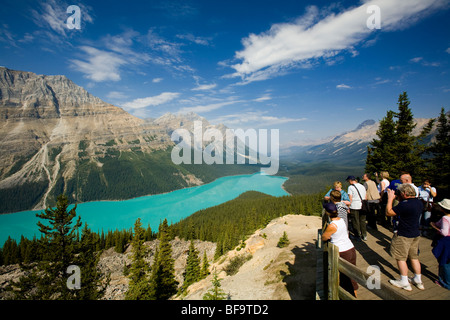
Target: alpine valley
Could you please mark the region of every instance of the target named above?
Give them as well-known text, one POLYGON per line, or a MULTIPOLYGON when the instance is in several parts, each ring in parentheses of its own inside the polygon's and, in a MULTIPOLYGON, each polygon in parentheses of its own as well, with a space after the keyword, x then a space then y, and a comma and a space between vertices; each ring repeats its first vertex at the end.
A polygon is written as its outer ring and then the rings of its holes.
MULTIPOLYGON (((210 182, 219 177, 234 174, 245 174, 259 171, 259 166, 243 165, 175 165, 171 160, 171 151, 174 145, 170 135, 176 128, 185 128, 192 131, 193 121, 202 121, 204 131, 211 126, 205 119, 195 114, 179 115, 167 114, 157 119, 140 119, 131 115, 122 109, 102 101, 64 76, 53 76, 39 75, 29 72, 15 71, 0 66, 0 213, 14 212, 33 209, 39 210, 54 205, 59 194, 65 193, 73 203, 97 200, 116 200, 127 199, 143 195, 162 193, 210 182)), ((224 126, 212 126, 220 130, 225 130, 224 126)))

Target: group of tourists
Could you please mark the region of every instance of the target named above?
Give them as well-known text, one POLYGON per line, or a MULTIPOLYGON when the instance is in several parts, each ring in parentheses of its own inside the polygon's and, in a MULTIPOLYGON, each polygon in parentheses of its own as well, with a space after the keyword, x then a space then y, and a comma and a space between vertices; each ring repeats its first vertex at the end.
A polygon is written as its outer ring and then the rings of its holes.
MULTIPOLYGON (((367 241, 367 229, 377 230, 379 224, 393 232, 390 249, 390 254, 396 261, 400 275, 399 279, 389 280, 390 284, 408 291, 412 290, 411 284, 421 290, 425 290, 421 277, 421 267, 419 259, 419 241, 421 236, 432 238, 432 251, 439 263, 439 274, 435 284, 450 290, 450 199, 444 199, 438 202, 433 202, 437 195, 437 189, 431 186, 430 180, 425 180, 419 187, 415 186, 409 173, 402 173, 399 178, 389 181, 389 173, 384 171, 374 174, 375 182, 368 173, 364 174, 361 182, 354 176, 348 176, 346 180, 349 184, 347 192, 342 189, 341 181, 336 181, 324 198, 323 232, 322 241, 329 241, 338 247, 340 256, 347 261, 356 265, 356 251, 353 241, 367 241), (415 276, 408 278, 408 258, 415 276)), ((358 284, 341 273, 340 285, 352 295, 357 296, 358 284)))

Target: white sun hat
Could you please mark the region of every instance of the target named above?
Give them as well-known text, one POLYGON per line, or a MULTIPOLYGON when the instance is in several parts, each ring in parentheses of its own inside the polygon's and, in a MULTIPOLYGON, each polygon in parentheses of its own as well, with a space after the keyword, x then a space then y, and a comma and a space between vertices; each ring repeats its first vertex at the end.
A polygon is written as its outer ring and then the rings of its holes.
POLYGON ((447 210, 450 210, 450 200, 448 199, 444 199, 441 201, 437 203, 443 208, 447 210))

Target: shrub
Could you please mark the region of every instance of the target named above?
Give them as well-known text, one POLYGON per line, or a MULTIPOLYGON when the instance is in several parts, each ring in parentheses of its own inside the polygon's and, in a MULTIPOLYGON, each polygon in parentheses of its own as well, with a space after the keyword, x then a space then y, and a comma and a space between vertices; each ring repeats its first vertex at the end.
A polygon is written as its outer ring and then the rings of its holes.
POLYGON ((285 231, 284 232, 282 238, 281 236, 277 245, 277 247, 282 248, 288 246, 290 242, 287 235, 285 231))
POLYGON ((252 255, 250 254, 241 254, 243 255, 239 255, 231 259, 229 263, 224 269, 224 270, 227 274, 228 275, 232 275, 236 274, 239 270, 239 269, 245 262, 249 261, 252 257, 252 255))

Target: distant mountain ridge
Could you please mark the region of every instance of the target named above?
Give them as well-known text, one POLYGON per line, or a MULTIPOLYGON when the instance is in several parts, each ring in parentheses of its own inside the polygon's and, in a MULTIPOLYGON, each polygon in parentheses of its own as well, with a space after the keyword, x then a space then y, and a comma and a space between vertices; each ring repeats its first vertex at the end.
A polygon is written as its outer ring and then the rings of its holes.
MULTIPOLYGON (((199 115, 191 114, 185 116, 167 114, 158 119, 144 120, 133 116, 122 109, 102 101, 64 76, 47 76, 0 67, 0 213, 32 209, 41 209, 55 204, 57 194, 66 193, 73 202, 114 199, 125 199, 143 195, 160 193, 204 183, 228 174, 233 168, 238 173, 256 172, 256 168, 221 166, 202 166, 176 165, 170 159, 170 150, 174 145, 170 135, 172 131, 199 119, 199 115)), ((203 118, 205 128, 211 125, 203 118)))
MULTIPOLYGON (((340 164, 359 165, 364 165, 367 154, 367 147, 373 139, 377 138, 377 131, 380 123, 370 119, 364 121, 353 130, 342 133, 338 135, 316 143, 311 143, 306 145, 292 146, 281 151, 281 161, 285 161, 303 163, 307 163, 323 161, 335 162, 340 164)), ((429 119, 418 118, 414 120, 417 125, 413 132, 414 135, 418 135, 425 125, 428 123, 429 119)), ((434 135, 436 131, 433 131, 430 136, 434 135)))

